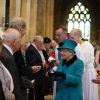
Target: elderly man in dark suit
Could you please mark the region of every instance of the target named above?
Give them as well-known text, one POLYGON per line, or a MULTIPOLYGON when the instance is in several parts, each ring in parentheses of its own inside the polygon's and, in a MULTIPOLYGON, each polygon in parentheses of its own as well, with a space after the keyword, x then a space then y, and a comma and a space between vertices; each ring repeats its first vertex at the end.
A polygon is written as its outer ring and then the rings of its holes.
MULTIPOLYGON (((38 69, 35 67, 27 67, 25 63, 24 59, 22 55, 21 48, 19 50, 14 53, 14 59, 16 63, 19 73, 20 78, 21 90, 22 93, 24 97, 24 100, 28 99, 27 98, 27 93, 26 89, 30 89, 28 88, 32 87, 33 84, 27 79, 27 75, 28 77, 31 72, 35 72, 36 71, 37 73, 38 69)), ((26 23, 24 19, 20 17, 16 17, 10 21, 9 26, 11 28, 18 30, 21 36, 21 40, 22 39, 26 32, 26 23)))
POLYGON ((15 96, 15 99, 18 100, 23 100, 23 97, 20 89, 19 74, 16 64, 14 60, 13 53, 14 55, 14 52, 18 51, 20 47, 21 37, 20 33, 16 30, 11 28, 8 28, 5 33, 6 33, 3 39, 3 44, 0 54, 0 59, 6 68, 7 68, 11 75, 14 83, 14 88, 13 92, 15 96))
MULTIPOLYGON (((14 58, 15 61, 19 72, 20 82, 21 86, 20 84, 22 95, 23 93, 24 99, 25 100, 27 99, 27 93, 26 89, 27 87, 23 84, 27 82, 24 82, 24 78, 26 81, 25 77, 26 76, 22 74, 24 73, 26 66, 25 68, 25 63, 23 57, 21 53, 21 49, 20 49, 13 54, 14 58)), ((21 36, 21 38, 25 35, 26 31, 26 23, 23 18, 19 17, 16 17, 12 19, 9 24, 9 27, 14 29, 18 30, 21 36)), ((26 75, 26 72, 25 73, 26 75)))
MULTIPOLYGON (((44 97, 42 89, 43 87, 43 83, 44 71, 42 59, 39 51, 41 51, 43 47, 43 38, 40 36, 35 36, 31 45, 27 48, 26 53, 26 62, 28 66, 41 66, 41 69, 36 73, 30 73, 30 78, 29 76, 30 80, 35 79, 36 84, 35 89, 35 100, 44 100, 44 97)), ((29 100, 33 100, 33 97, 32 90, 30 90, 29 100)))

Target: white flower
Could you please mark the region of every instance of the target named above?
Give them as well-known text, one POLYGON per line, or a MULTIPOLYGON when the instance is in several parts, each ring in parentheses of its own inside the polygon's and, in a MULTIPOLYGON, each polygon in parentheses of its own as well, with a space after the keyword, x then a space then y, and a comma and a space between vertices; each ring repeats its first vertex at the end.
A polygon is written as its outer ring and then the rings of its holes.
POLYGON ((50 62, 57 60, 51 56, 48 58, 49 63, 50 62))

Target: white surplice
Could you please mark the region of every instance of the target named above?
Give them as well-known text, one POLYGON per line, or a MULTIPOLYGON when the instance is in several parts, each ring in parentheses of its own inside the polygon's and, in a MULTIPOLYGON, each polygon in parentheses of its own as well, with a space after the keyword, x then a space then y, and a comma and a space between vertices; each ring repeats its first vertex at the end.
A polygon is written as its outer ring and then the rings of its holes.
POLYGON ((82 43, 81 46, 81 51, 82 49, 81 53, 81 57, 84 63, 84 67, 83 80, 83 88, 84 100, 98 100, 98 85, 94 83, 93 84, 91 80, 96 78, 96 71, 94 67, 94 48, 90 42, 88 41, 86 41, 82 43))

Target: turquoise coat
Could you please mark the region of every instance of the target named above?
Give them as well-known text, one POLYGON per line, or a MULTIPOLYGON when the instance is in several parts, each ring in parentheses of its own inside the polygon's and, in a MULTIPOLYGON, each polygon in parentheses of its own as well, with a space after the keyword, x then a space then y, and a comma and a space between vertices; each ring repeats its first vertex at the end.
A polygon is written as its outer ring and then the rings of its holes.
POLYGON ((64 65, 62 64, 63 60, 61 60, 56 71, 65 73, 66 74, 66 78, 65 79, 60 77, 54 77, 54 80, 57 81, 57 91, 56 95, 55 100, 83 100, 83 96, 82 83, 83 67, 84 66, 82 61, 80 59, 76 58, 77 59, 73 62, 69 61, 71 62, 69 65, 65 64, 64 65))

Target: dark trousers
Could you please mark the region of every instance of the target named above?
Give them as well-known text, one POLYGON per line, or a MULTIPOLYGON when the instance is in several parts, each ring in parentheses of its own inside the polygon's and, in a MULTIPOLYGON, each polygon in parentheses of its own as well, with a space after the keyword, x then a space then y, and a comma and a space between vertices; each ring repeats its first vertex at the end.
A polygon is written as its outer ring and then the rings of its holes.
POLYGON ((32 87, 29 91, 29 93, 28 100, 45 100, 44 97, 43 88, 42 90, 43 86, 43 79, 36 79, 35 81, 35 85, 33 89, 32 87))
POLYGON ((3 94, 2 84, 0 80, 0 100, 5 100, 4 93, 3 94))

